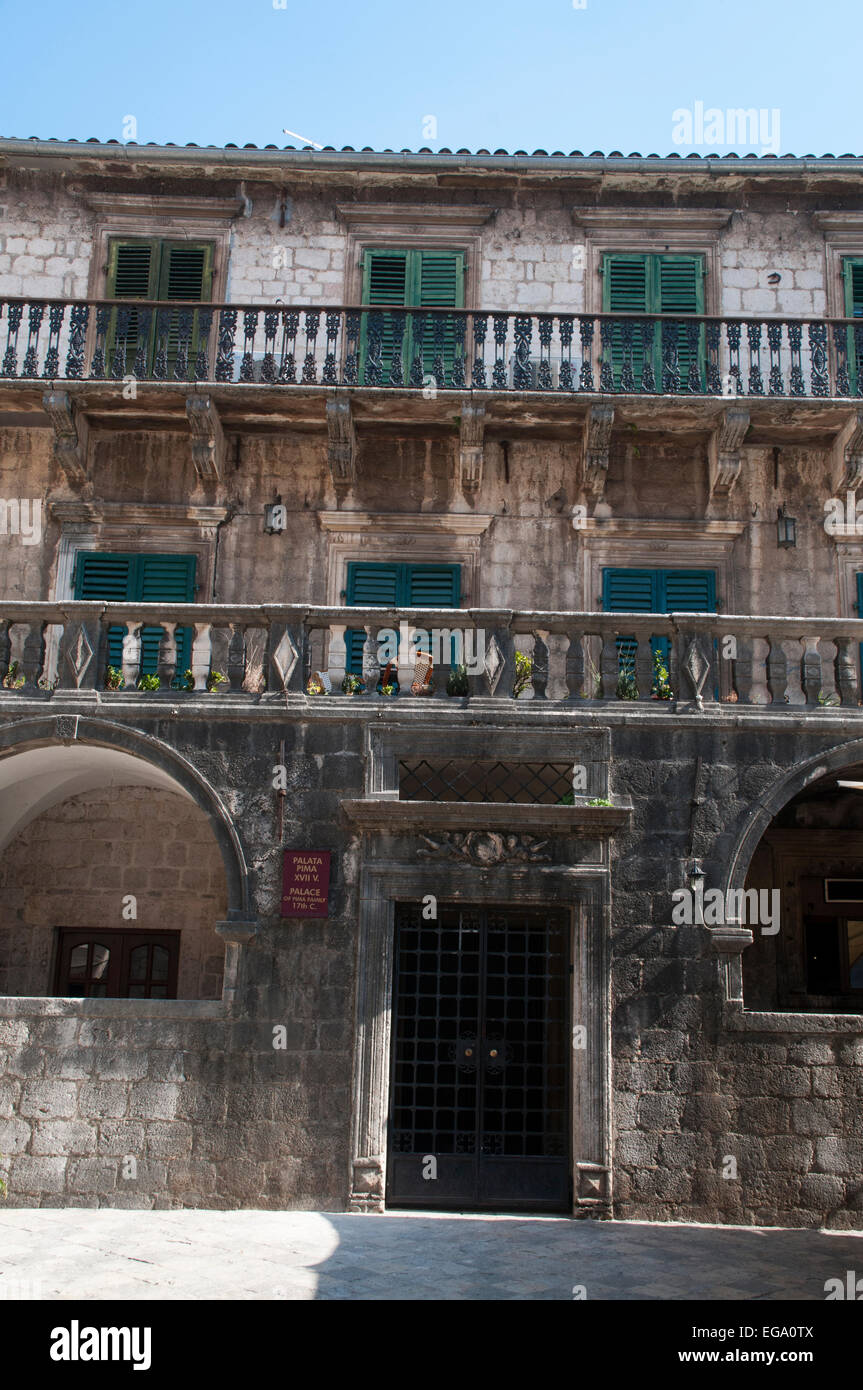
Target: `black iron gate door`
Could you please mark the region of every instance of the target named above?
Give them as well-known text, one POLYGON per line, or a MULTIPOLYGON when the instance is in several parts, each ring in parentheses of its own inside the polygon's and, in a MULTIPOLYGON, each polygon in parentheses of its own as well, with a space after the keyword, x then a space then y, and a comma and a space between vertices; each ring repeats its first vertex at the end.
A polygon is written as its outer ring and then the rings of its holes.
POLYGON ((389 1205, 486 1209, 567 1209, 569 1204, 569 1039, 568 1020, 569 920, 565 911, 439 906, 437 921, 424 920, 420 904, 397 904, 395 974, 387 1192, 389 1205))

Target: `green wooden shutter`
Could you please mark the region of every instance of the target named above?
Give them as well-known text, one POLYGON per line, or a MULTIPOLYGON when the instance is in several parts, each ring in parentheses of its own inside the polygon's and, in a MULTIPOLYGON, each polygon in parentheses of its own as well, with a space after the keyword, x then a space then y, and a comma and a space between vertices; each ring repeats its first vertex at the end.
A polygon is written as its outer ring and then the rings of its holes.
MULTIPOLYGON (((448 249, 428 249, 370 248, 363 255, 363 304, 398 307, 461 308, 464 304, 464 252, 448 249)), ((393 332, 390 314, 385 314, 383 330, 383 385, 388 383, 393 361, 393 332)), ((415 347, 410 315, 403 338, 402 359, 404 383, 408 385, 415 347)), ((422 354, 424 375, 431 374, 434 362, 434 324, 427 321, 423 335, 422 354)), ((455 350, 454 331, 447 323, 444 334, 443 353, 445 380, 450 381, 455 350)), ((364 322, 361 340, 361 358, 360 381, 364 381, 368 324, 364 322)))
MULTIPOLYGON (((649 259, 646 255, 616 255, 606 254, 603 258, 603 313, 649 313, 648 283, 649 259)), ((632 367, 636 389, 640 389, 644 358, 641 324, 636 323, 633 328, 632 367)), ((612 365, 615 385, 619 390, 623 358, 622 328, 615 324, 612 334, 612 365)))
MULTIPOLYGON (((607 253, 603 257, 603 312, 608 314, 621 313, 642 313, 670 317, 682 314, 704 314, 704 261, 699 255, 663 255, 607 253)), ((694 360, 682 325, 677 334, 681 389, 687 389, 690 364, 694 360)), ((644 358, 641 324, 634 326, 632 363, 636 389, 640 389, 644 358)), ((654 330, 652 364, 656 391, 662 391, 662 332, 659 324, 654 330)), ((612 363, 615 385, 619 389, 623 356, 622 331, 619 325, 614 327, 612 335, 612 363)), ((699 330, 698 350, 695 358, 704 387, 704 327, 699 330)))
MULTIPOLYGON (((121 603, 130 600, 132 596, 132 556, 124 554, 79 551, 76 556, 73 593, 76 600, 121 603)), ((122 646, 125 629, 119 625, 108 628, 108 664, 120 668, 122 661, 122 646)))
POLYGON ((407 567, 407 591, 405 602, 407 606, 433 608, 458 607, 460 602, 460 565, 416 565, 407 567))
MULTIPOLYGON (((363 282, 362 303, 379 306, 404 306, 408 301, 409 277, 408 252, 404 250, 383 248, 366 250, 363 259, 363 282)), ((393 360, 393 327, 390 315, 384 314, 382 337, 382 385, 388 384, 393 360)), ((368 316, 364 314, 361 334, 359 383, 364 384, 368 337, 368 316)), ((406 385, 408 377, 410 360, 406 334, 401 351, 406 385)))
MULTIPOLYGON (((603 570, 603 610, 607 612, 714 612, 716 608, 716 578, 714 570, 642 570, 621 568, 603 570)), ((617 640, 622 674, 632 674, 637 646, 634 638, 621 636, 617 640)), ((654 653, 659 652, 664 664, 668 664, 670 644, 668 638, 653 638, 651 645, 654 653)))
POLYGON ((716 607, 715 588, 715 572, 707 570, 670 570, 661 572, 660 611, 667 612, 714 612, 716 607))
MULTIPOLYGON (((136 556, 135 599, 143 602, 190 603, 195 601, 196 556, 185 554, 147 554, 136 556)), ((158 666, 159 647, 164 630, 159 626, 142 627, 142 675, 155 673, 158 666)), ((190 665, 192 630, 188 628, 177 628, 175 633, 177 645, 177 674, 180 679, 190 665)))
MULTIPOLYGON (((656 287, 655 292, 658 312, 664 316, 704 314, 703 261, 699 256, 656 256, 656 287)), ((678 358, 681 390, 687 390, 691 365, 696 365, 702 389, 704 389, 704 325, 699 328, 697 347, 693 351, 690 347, 685 324, 679 324, 677 334, 678 358)), ((661 389, 661 375, 657 379, 657 387, 661 389)))
MULTIPOLYGON (((110 299, 148 300, 157 298, 159 269, 158 243, 152 240, 123 241, 112 239, 109 243, 108 268, 106 284, 106 297, 110 299)), ((138 314, 132 310, 126 339, 125 374, 132 374, 139 341, 138 314)), ((113 311, 106 342, 106 373, 110 372, 117 332, 117 314, 113 311)), ((148 352, 154 335, 151 328, 148 344, 148 352)))
MULTIPOLYGON (((401 566, 395 564, 357 563, 348 564, 347 591, 347 604, 355 606, 373 606, 396 607, 399 603, 401 566)), ((364 629, 346 631, 346 671, 362 674, 362 654, 365 637, 364 629)))
MULTIPOLYGON (((452 250, 424 250, 414 253, 415 267, 414 272, 416 297, 413 302, 423 308, 461 308, 464 304, 464 253, 452 250)), ((455 353, 455 336, 451 323, 447 320, 444 325, 443 344, 444 382, 450 383, 455 353)), ((432 373, 435 359, 435 323, 426 322, 423 338, 423 367, 425 376, 432 373)))
MULTIPOLYGON (((212 285, 214 250, 213 243, 165 242, 161 243, 158 299, 163 300, 178 300, 198 303, 207 302, 212 298, 212 285)), ((178 312, 171 317, 167 348, 169 376, 173 371, 176 363, 179 339, 178 312)), ((193 316, 192 332, 188 350, 188 365, 192 366, 200 345, 199 317, 196 312, 193 316)))
MULTIPOLYGON (((194 602, 196 555, 135 554, 104 552, 77 552, 73 595, 80 600, 96 600, 108 603, 137 602, 194 602)), ((156 626, 142 627, 142 655, 141 674, 155 674, 158 664, 158 654, 163 628, 156 626)), ((108 663, 119 668, 122 663, 122 644, 126 629, 120 626, 112 626, 108 632, 108 663)), ((177 670, 181 678, 190 663, 191 629, 177 629, 177 670)))
MULTIPOLYGON (((845 298, 845 317, 854 319, 863 318, 863 259, 853 258, 843 258, 843 271, 845 298)), ((858 389, 858 373, 860 369, 854 338, 854 329, 848 329, 848 355, 850 387, 852 394, 856 394, 858 389)))
MULTIPOLYGON (((856 614, 857 618, 863 617, 863 572, 856 573, 856 585, 857 597, 856 614)), ((863 673, 863 642, 859 647, 860 673, 863 673)))

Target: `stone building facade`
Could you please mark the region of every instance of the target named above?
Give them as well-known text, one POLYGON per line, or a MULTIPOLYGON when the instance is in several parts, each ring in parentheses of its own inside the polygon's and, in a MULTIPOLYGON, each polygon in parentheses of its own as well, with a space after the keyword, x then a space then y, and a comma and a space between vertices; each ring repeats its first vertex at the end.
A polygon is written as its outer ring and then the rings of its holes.
POLYGON ((680 158, 178 148, 0 140, 0 885, 0 1167, 15 1205, 509 1209, 860 1229, 863 1201, 863 730, 859 697, 863 534, 855 513, 863 460, 863 202, 858 158, 680 158), (319 917, 284 899, 285 855, 330 856, 319 917), (429 691, 417 654, 442 629, 429 691), (401 630, 391 666, 379 638, 401 630), (346 672, 366 689, 342 694, 346 672))

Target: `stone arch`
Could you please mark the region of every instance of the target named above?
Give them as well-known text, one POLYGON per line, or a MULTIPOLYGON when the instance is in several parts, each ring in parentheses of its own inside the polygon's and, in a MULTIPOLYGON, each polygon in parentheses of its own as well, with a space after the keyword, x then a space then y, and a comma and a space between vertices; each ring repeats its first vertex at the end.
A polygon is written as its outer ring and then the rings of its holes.
POLYGON ((115 756, 111 763, 92 759, 89 777, 86 756, 65 774, 60 766, 56 769, 54 794, 48 784, 43 793, 22 806, 16 820, 6 827, 6 842, 46 807, 84 790, 104 784, 105 770, 140 769, 140 785, 154 785, 180 792, 202 809, 211 826, 225 869, 229 921, 246 922, 250 919, 248 870, 243 849, 229 812, 220 794, 184 755, 157 738, 105 720, 78 716, 58 716, 21 720, 0 730, 0 781, 7 770, 21 774, 6 777, 6 790, 30 777, 35 763, 27 755, 48 749, 107 750, 115 756))

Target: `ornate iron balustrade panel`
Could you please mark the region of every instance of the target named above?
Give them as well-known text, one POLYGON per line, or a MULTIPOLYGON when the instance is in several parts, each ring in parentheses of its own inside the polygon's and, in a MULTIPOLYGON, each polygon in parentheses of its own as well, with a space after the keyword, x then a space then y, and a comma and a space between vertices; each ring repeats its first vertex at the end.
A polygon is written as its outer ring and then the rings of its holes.
POLYGON ((863 326, 859 320, 721 319, 702 316, 589 315, 417 308, 166 303, 150 301, 71 301, 9 299, 0 301, 0 379, 182 382, 305 387, 361 386, 384 390, 480 390, 576 394, 781 397, 817 399, 863 397, 863 326))

